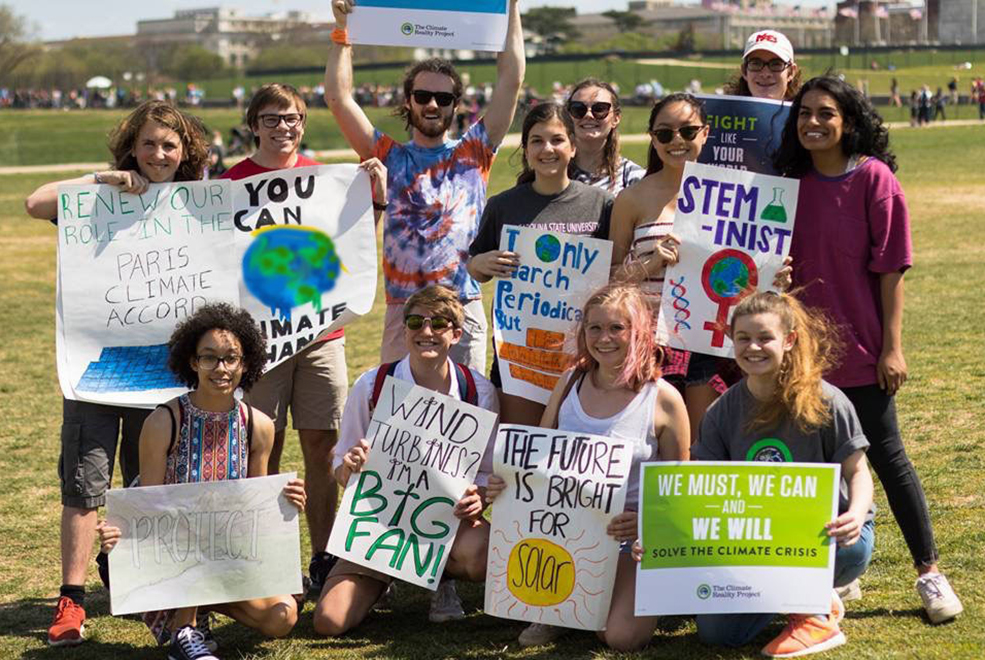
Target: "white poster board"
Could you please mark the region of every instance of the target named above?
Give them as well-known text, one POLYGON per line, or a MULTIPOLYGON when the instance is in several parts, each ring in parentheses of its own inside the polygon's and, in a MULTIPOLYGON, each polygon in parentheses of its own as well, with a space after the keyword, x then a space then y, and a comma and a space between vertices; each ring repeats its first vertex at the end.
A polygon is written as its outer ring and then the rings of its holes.
POLYGON ((508 0, 360 0, 348 20, 347 26, 352 43, 438 49, 459 49, 493 51, 503 51, 508 25, 508 0))
POLYGON ((498 428, 494 459, 494 473, 506 480, 506 488, 493 503, 485 597, 485 612, 494 616, 588 630, 605 629, 620 550, 619 542, 605 532, 611 519, 623 511, 626 492, 625 486, 632 461, 632 448, 620 440, 565 431, 504 424, 498 428))
POLYGON ((496 423, 496 414, 406 381, 387 376, 366 435, 371 448, 362 470, 351 476, 345 490, 326 550, 337 556, 431 590, 437 589, 460 523, 453 513, 455 505, 473 482, 496 423))
POLYGON ((612 245, 609 241, 533 228, 532 227, 503 226, 499 248, 519 254, 520 266, 510 278, 497 279, 492 309, 494 338, 504 392, 546 404, 559 377, 566 368, 571 347, 566 351, 565 340, 573 334, 581 318, 583 305, 594 292, 608 283, 612 245))
POLYGON ((123 537, 109 555, 111 611, 115 615, 238 601, 297 593, 302 590, 299 540, 298 509, 280 493, 296 473, 258 478, 107 490, 107 523, 120 529, 123 537))
POLYGON ((799 180, 688 162, 685 168, 672 232, 681 240, 678 263, 667 268, 662 294, 657 333, 659 343, 675 348, 724 357, 731 356, 732 344, 726 333, 732 308, 753 290, 774 290, 773 279, 789 252, 796 214, 799 180))
POLYGON ((321 334, 337 328, 371 309, 376 289, 376 244, 368 176, 350 164, 281 170, 236 181, 221 180, 153 185, 142 196, 123 193, 108 184, 59 186, 56 336, 59 381, 66 399, 148 408, 187 391, 167 368, 167 341, 176 325, 208 301, 226 301, 251 311, 268 339, 268 368, 290 357, 321 334))

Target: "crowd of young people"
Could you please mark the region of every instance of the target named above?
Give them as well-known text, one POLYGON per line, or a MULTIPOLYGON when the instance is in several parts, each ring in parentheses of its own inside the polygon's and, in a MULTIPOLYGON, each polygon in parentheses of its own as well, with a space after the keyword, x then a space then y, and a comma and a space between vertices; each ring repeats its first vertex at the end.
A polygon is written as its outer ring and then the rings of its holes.
MULTIPOLYGON (((633 445, 633 465, 652 460, 764 460, 749 449, 761 437, 779 438, 797 461, 841 463, 846 491, 826 533, 838 544, 830 614, 790 614, 788 626, 762 650, 775 658, 805 655, 845 643, 839 625, 846 600, 861 597, 857 579, 866 569, 874 547, 872 462, 913 558, 919 592, 931 622, 946 621, 961 612, 961 603, 941 573, 926 498, 901 441, 893 398, 908 375, 901 342, 904 273, 913 263, 907 207, 882 121, 862 94, 831 75, 802 82, 789 39, 776 31, 751 35, 730 93, 792 102, 775 160, 776 170, 801 182, 791 259, 772 284, 784 293, 752 293, 735 309, 731 322, 735 362, 657 346, 654 320, 665 269, 678 260, 678 240, 671 231, 684 164, 697 160, 710 130, 699 98, 675 93, 654 104, 648 126, 650 145, 646 170, 619 155, 619 98, 611 84, 592 78, 576 84, 566 102, 536 105, 522 120, 522 168, 515 187, 485 200, 490 167, 513 119, 525 68, 517 0, 510 0, 507 46, 498 58, 498 82, 481 119, 455 141, 448 138, 463 83, 451 63, 432 58, 412 66, 404 79, 401 112, 412 139, 403 143, 375 129, 354 98, 347 19, 357 9, 351 0, 333 0, 335 20, 325 77, 326 103, 372 180, 373 203, 382 226, 386 310, 379 366, 360 376, 348 393, 343 334, 332 334, 264 375, 264 339, 248 314, 221 304, 207 305, 178 326, 169 344, 171 369, 191 391, 152 412, 64 400, 62 435, 62 590, 48 638, 50 645, 73 645, 83 641, 85 585, 92 543, 98 530, 104 554, 120 539, 120 530, 97 522, 118 448, 125 482, 142 486, 210 480, 186 467, 211 451, 236 456, 225 479, 250 478, 278 472, 289 407, 301 442, 306 479, 289 482, 282 495, 307 515, 311 547, 310 576, 316 633, 338 637, 360 624, 390 587, 392 578, 325 553, 338 493, 365 464, 375 381, 385 373, 500 413, 500 420, 624 438, 633 445), (591 295, 573 332, 578 352, 545 406, 503 392, 496 361, 485 379, 487 336, 479 283, 514 274, 520 257, 499 249, 499 234, 509 224, 605 238, 613 242, 612 284, 591 295)), ((30 216, 55 221, 58 183, 108 184, 138 194, 152 184, 201 179, 209 146, 199 120, 156 100, 134 109, 110 137, 114 168, 39 187, 25 203, 30 216)), ((435 623, 464 616, 453 579, 484 580, 489 528, 481 513, 506 486, 492 471, 491 439, 478 476, 454 508, 461 524, 429 616, 435 623)), ((298 153, 308 118, 304 100, 287 84, 261 87, 245 113, 257 150, 225 174, 230 178, 313 164, 298 153)), ((638 470, 632 470, 624 509, 605 529, 621 546, 609 619, 599 639, 615 650, 637 650, 652 640, 657 620, 634 615, 639 499, 638 470)), ((215 642, 196 607, 144 615, 173 660, 215 658, 215 642)), ((299 616, 297 599, 287 596, 208 606, 270 636, 287 635, 299 616)), ((746 645, 762 631, 774 615, 699 615, 698 636, 709 644, 746 645)), ((519 636, 522 646, 547 643, 564 630, 534 623, 519 636)))

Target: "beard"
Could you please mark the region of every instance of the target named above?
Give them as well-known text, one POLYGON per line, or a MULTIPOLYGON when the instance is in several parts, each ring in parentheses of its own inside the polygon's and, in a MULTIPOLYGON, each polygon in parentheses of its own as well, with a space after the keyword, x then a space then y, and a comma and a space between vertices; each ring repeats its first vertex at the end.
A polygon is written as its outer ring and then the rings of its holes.
POLYGON ((441 116, 440 121, 436 124, 432 121, 428 121, 423 118, 422 113, 417 111, 411 106, 409 115, 411 126, 426 137, 431 138, 437 138, 443 136, 450 127, 454 117, 454 111, 445 115, 444 111, 440 108, 441 116))

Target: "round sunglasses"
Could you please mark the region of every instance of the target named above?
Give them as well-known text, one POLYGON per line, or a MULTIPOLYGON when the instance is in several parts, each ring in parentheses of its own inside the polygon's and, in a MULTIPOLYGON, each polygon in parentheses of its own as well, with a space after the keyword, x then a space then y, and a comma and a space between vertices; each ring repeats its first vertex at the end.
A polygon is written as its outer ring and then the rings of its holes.
POLYGON ((601 120, 607 117, 613 105, 607 102, 596 102, 589 104, 578 101, 570 101, 567 107, 569 114, 576 119, 581 119, 585 117, 590 110, 594 118, 601 120))
POLYGON ((675 134, 679 134, 685 141, 692 142, 705 126, 697 126, 689 125, 683 126, 678 129, 662 128, 651 130, 650 134, 654 137, 662 144, 669 144, 673 139, 675 134))
POLYGON ((447 92, 438 92, 418 89, 412 92, 413 100, 420 105, 427 105, 433 98, 438 106, 442 107, 446 107, 452 104, 457 98, 454 94, 447 92))
POLYGON ((427 317, 422 315, 412 314, 404 317, 404 324, 406 328, 413 331, 417 331, 423 328, 425 323, 429 323, 433 332, 441 332, 447 329, 454 327, 453 321, 445 317, 439 316, 427 317))

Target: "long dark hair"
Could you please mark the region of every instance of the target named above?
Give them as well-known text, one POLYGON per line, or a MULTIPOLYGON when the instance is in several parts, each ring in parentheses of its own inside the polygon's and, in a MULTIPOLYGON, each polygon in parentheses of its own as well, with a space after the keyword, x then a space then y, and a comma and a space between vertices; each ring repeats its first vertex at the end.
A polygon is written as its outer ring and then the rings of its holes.
MULTIPOLYGON (((610 191, 615 188, 617 180, 617 174, 620 158, 620 150, 618 128, 614 126, 607 136, 603 151, 603 158, 605 170, 609 178, 609 187, 610 191)), ((596 87, 608 92, 612 100, 611 114, 616 117, 621 116, 621 107, 618 94, 611 84, 593 77, 589 77, 577 83, 569 94, 567 102, 570 103, 575 94, 582 89, 596 87)), ((569 175, 575 166, 574 160, 569 165, 569 175)), ((593 176, 598 172, 591 172, 593 176)))
MULTIPOLYGON (((704 104, 701 100, 688 93, 679 92, 668 95, 656 102, 651 111, 648 123, 648 132, 652 132, 657 117, 664 108, 673 103, 680 102, 688 103, 699 115, 703 126, 707 121, 707 116, 704 104)), ((663 164, 651 140, 648 151, 646 175, 652 174, 661 171, 663 164)))
POLYGON ((572 120, 566 109, 557 102, 544 102, 533 107, 524 118, 522 126, 521 139, 522 170, 517 179, 517 185, 534 182, 536 174, 530 167, 526 157, 526 150, 529 134, 535 125, 556 119, 560 120, 565 127, 569 139, 573 144, 574 136, 574 129, 572 120))
POLYGON ((897 170, 895 155, 889 150, 889 135, 881 117, 862 93, 834 75, 827 74, 812 79, 805 83, 793 102, 788 119, 784 127, 780 146, 773 158, 774 168, 785 176, 801 177, 811 170, 813 163, 810 153, 800 142, 798 131, 798 118, 804 96, 810 91, 817 90, 827 93, 835 99, 844 121, 844 129, 841 145, 844 156, 862 155, 875 158, 886 164, 893 173, 897 170))

